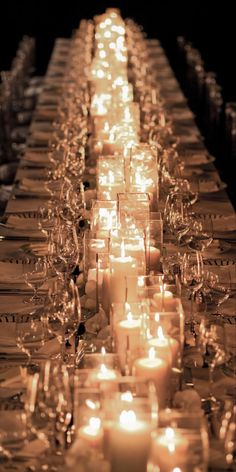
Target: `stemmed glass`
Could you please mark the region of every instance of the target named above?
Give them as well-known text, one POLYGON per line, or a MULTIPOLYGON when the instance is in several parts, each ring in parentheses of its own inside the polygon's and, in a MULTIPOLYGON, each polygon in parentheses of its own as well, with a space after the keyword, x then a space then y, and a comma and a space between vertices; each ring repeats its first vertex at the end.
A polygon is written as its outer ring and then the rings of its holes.
POLYGON ((72 397, 71 393, 69 372, 66 365, 58 361, 48 361, 44 364, 42 364, 40 372, 29 377, 26 394, 25 409, 27 415, 31 433, 35 434, 38 438, 44 441, 47 446, 47 450, 43 458, 39 458, 39 462, 40 470, 56 470, 63 464, 63 453, 65 448, 66 432, 72 420, 72 397))
POLYGON ((220 308, 225 301, 227 301, 230 295, 233 290, 234 284, 231 278, 231 273, 229 268, 224 266, 210 266, 209 269, 207 265, 206 267, 204 279, 204 288, 203 292, 205 296, 207 304, 212 311, 215 306, 218 314, 220 309, 220 308))
POLYGON ((191 224, 191 219, 189 214, 188 207, 183 201, 182 196, 177 194, 171 194, 171 201, 169 217, 169 224, 171 232, 175 235, 177 233, 178 244, 180 245, 182 238, 184 242, 184 237, 189 231, 191 224))
POLYGON ((181 281, 184 286, 189 289, 191 302, 190 331, 195 334, 194 324, 195 324, 194 316, 193 311, 193 303, 195 299, 203 284, 204 279, 203 260, 200 251, 193 251, 195 252, 185 253, 183 256, 181 264, 181 281))
POLYGON ((44 344, 47 337, 46 332, 45 323, 44 325, 43 319, 41 315, 31 314, 29 320, 25 322, 23 318, 18 315, 16 322, 16 342, 17 346, 21 351, 27 355, 28 359, 28 365, 30 365, 33 354, 37 352, 44 344))
POLYGON ((46 258, 38 258, 34 264, 30 265, 25 263, 23 266, 24 271, 23 273, 25 281, 29 287, 33 290, 33 296, 26 302, 37 304, 35 305, 41 304, 44 300, 43 298, 38 296, 38 292, 39 288, 43 286, 47 279, 48 273, 48 267, 47 263, 46 258))
POLYGON ((206 314, 206 316, 202 317, 199 327, 199 345, 203 354, 204 364, 209 366, 209 391, 208 398, 204 399, 209 401, 211 408, 218 407, 221 402, 215 398, 214 393, 214 374, 216 366, 219 366, 225 363, 226 355, 224 343, 224 328, 222 318, 216 315, 206 314))
POLYGON ((212 219, 208 218, 203 222, 193 218, 191 226, 191 228, 189 236, 190 236, 188 244, 189 248, 195 250, 201 251, 201 252, 208 248, 211 244, 213 240, 213 228, 212 219))
POLYGON ((70 280, 69 285, 67 281, 67 286, 64 286, 59 294, 49 296, 49 300, 46 301, 45 319, 47 327, 49 333, 55 335, 61 346, 60 358, 64 360, 66 359, 65 352, 65 343, 69 341, 76 332, 81 320, 81 310, 78 289, 72 280, 70 280))

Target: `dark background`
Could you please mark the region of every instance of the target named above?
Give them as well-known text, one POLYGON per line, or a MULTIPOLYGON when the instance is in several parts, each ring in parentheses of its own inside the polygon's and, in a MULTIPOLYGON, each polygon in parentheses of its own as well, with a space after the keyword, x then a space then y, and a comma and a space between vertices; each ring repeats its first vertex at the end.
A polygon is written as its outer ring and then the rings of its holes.
POLYGON ((116 6, 121 8, 122 15, 132 17, 143 26, 149 37, 157 37, 162 41, 169 54, 174 54, 174 46, 177 35, 184 35, 200 50, 205 61, 207 70, 214 70, 218 75, 219 82, 222 86, 226 100, 236 100, 236 70, 235 63, 236 30, 233 0, 218 1, 172 0, 150 1, 142 0, 136 3, 125 1, 116 1, 66 0, 65 2, 52 0, 2 0, 0 8, 0 69, 8 68, 13 57, 19 40, 24 33, 37 38, 37 73, 43 74, 52 49, 55 37, 69 37, 73 29, 77 27, 81 18, 91 18, 94 14, 103 12, 107 6, 116 6))

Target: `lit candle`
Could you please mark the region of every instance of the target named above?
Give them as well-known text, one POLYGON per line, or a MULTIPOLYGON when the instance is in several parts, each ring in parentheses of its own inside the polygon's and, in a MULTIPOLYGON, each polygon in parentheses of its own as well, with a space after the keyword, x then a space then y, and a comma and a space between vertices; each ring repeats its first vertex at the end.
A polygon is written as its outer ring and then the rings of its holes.
POLYGON ((171 364, 175 363, 176 360, 178 356, 179 350, 179 344, 177 340, 172 337, 163 334, 163 331, 161 326, 159 326, 157 330, 157 337, 153 337, 147 341, 148 346, 151 347, 155 348, 155 349, 157 356, 163 358, 167 360, 170 359, 171 364))
POLYGON ((169 291, 164 289, 164 291, 160 286, 161 290, 160 293, 155 293, 153 296, 154 301, 156 309, 159 311, 175 311, 176 309, 177 301, 176 303, 176 298, 174 298, 173 293, 169 291))
POLYGON ((101 390, 116 390, 117 386, 118 373, 114 370, 106 367, 106 365, 102 363, 99 369, 97 370, 92 371, 92 372, 89 378, 89 382, 92 384, 99 384, 101 390))
POLYGON ((127 295, 129 300, 135 300, 135 296, 137 291, 135 278, 138 274, 137 263, 136 259, 130 256, 125 256, 125 250, 124 243, 122 240, 121 249, 121 257, 111 257, 110 262, 110 299, 111 303, 116 302, 123 302, 127 301, 127 295))
POLYGON ((134 319, 130 311, 127 315, 127 319, 121 321, 114 325, 114 329, 116 340, 116 346, 122 372, 126 371, 125 370, 127 359, 127 352, 131 356, 138 351, 141 345, 142 340, 141 335, 141 320, 136 318, 134 319))
POLYGON ((154 465, 158 466, 161 472, 169 472, 178 468, 185 471, 187 470, 187 454, 189 443, 186 437, 185 437, 179 432, 167 426, 162 434, 153 434, 151 450, 151 460, 150 462, 154 465))
POLYGON ((160 250, 157 248, 153 246, 150 246, 149 249, 149 270, 152 271, 158 271, 159 267, 160 259, 160 250))
POLYGON ((148 353, 148 357, 140 358, 136 359, 133 366, 133 372, 135 376, 143 378, 147 380, 151 380, 155 383, 159 405, 160 409, 166 406, 166 395, 168 390, 168 386, 170 381, 170 369, 168 364, 168 360, 166 360, 156 357, 155 348, 151 347, 148 353))
POLYGON ((91 417, 88 424, 79 428, 78 433, 79 438, 83 440, 88 446, 93 447, 98 447, 102 446, 103 436, 103 430, 101 426, 101 419, 97 417, 91 417))
POLYGON ((109 454, 112 472, 146 472, 147 461, 150 443, 151 428, 148 422, 138 420, 134 411, 132 410, 123 410, 120 415, 119 422, 112 424, 109 433, 109 454))

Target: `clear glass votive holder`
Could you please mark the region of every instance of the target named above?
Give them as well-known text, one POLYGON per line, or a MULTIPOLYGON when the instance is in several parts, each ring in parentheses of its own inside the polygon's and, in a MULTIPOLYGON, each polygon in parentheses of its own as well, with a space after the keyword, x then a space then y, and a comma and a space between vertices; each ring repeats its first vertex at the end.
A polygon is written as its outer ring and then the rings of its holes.
POLYGON ((108 237, 111 230, 117 228, 117 201, 93 200, 92 205, 91 229, 91 231, 97 231, 101 234, 108 237))
POLYGON ((141 230, 146 230, 149 222, 150 216, 150 198, 148 193, 130 193, 118 193, 118 212, 119 222, 122 228, 126 226, 126 221, 130 219, 134 221, 137 227, 143 229, 141 230))

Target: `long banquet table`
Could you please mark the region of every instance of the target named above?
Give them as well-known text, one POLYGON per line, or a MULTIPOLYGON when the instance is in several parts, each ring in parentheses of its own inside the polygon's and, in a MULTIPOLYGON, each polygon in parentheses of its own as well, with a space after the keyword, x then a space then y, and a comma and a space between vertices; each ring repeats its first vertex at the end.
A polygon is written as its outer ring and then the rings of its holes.
MULTIPOLYGON (((44 183, 50 163, 49 145, 53 131, 52 124, 57 115, 57 105, 60 100, 60 93, 50 90, 49 85, 54 82, 59 83, 63 78, 66 67, 66 55, 70 48, 71 39, 57 38, 45 77, 44 86, 40 95, 31 126, 26 150, 19 163, 12 195, 7 205, 3 221, 7 222, 12 216, 25 218, 26 224, 24 229, 0 224, 0 417, 6 413, 13 418, 17 411, 24 408, 24 388, 20 368, 25 362, 25 358, 20 352, 16 352, 4 342, 4 338, 8 338, 9 332, 13 333, 16 317, 29 313, 33 306, 23 304, 28 293, 22 280, 21 260, 28 247, 36 258, 45 244, 35 232, 32 237, 31 224, 37 225, 37 214, 39 207, 47 205, 47 198, 43 197, 40 182, 44 183), (36 180, 34 187, 29 188, 28 179, 36 180), (11 282, 16 276, 15 285, 11 282)), ((214 165, 214 157, 210 156, 204 145, 204 140, 197 127, 192 113, 170 66, 164 50, 158 40, 146 40, 155 69, 161 95, 165 102, 175 135, 179 138, 179 152, 184 163, 184 177, 202 176, 203 191, 199 191, 198 199, 194 206, 194 212, 200 215, 211 215, 223 240, 228 242, 219 246, 220 239, 215 239, 205 254, 205 265, 216 266, 220 271, 222 266, 228 266, 235 276, 236 255, 235 251, 236 235, 236 220, 234 210, 214 165)), ((182 388, 199 394, 202 399, 208 393, 208 369, 201 368, 201 362, 196 348, 195 358, 190 365, 186 362, 183 374, 182 388)), ((214 393, 223 400, 232 399, 236 392, 235 377, 227 376, 219 367, 214 386, 214 393)), ((217 440, 211 437, 209 471, 227 470, 227 466, 217 440)), ((38 440, 34 440, 27 448, 28 460, 23 463, 17 461, 17 452, 13 470, 28 470, 27 467, 37 464, 36 457, 41 450, 38 440)), ((230 298, 224 304, 224 317, 229 324, 234 338, 236 323, 235 298, 230 298)), ((37 359, 41 362, 58 352, 59 346, 55 340, 50 340, 40 351, 37 359)), ((167 255, 174 255, 177 251, 184 252, 183 247, 177 248, 174 241, 164 232, 163 246, 167 255)), ((183 291, 182 302, 187 320, 191 304, 183 291)), ((184 351, 184 359, 189 360, 189 346, 187 342, 184 351)), ((9 417, 6 418, 6 427, 11 427, 9 417)), ((0 470, 9 470, 11 466, 2 469, 0 463, 0 470)))

